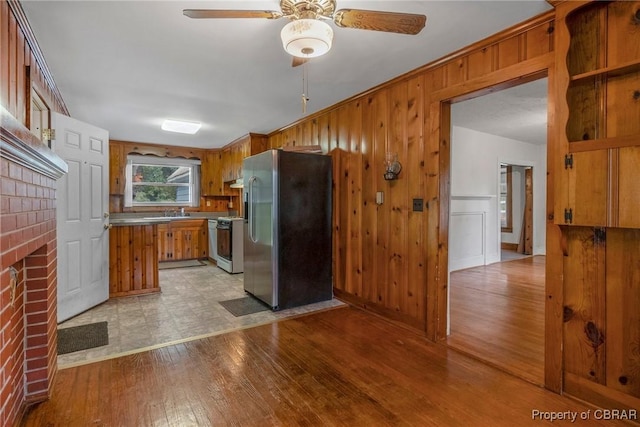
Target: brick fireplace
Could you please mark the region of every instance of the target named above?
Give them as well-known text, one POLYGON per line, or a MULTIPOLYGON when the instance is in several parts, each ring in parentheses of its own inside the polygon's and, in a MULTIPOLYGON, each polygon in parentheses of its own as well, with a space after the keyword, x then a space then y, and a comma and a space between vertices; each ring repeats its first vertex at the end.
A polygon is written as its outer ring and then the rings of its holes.
POLYGON ((56 275, 57 271, 56 234, 56 182, 66 171, 66 164, 50 150, 35 138, 6 111, 2 108, 0 127, 0 351, 0 426, 12 426, 18 423, 27 405, 47 398, 57 367, 57 350, 56 275))

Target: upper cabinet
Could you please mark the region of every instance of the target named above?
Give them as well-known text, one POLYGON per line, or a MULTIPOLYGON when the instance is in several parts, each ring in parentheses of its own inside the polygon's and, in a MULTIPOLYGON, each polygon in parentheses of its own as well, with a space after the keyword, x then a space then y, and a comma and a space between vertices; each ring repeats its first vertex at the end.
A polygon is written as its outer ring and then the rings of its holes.
POLYGON ((557 69, 558 113, 561 125, 558 131, 559 142, 566 147, 562 158, 557 160, 562 171, 557 180, 555 215, 557 223, 578 225, 640 228, 640 215, 636 209, 640 204, 640 188, 637 184, 640 178, 640 1, 595 2, 564 2, 557 5, 557 21, 556 48, 558 53, 557 69))
MULTIPOLYGON (((236 140, 224 147, 220 153, 221 175, 223 183, 228 183, 242 178, 242 169, 243 159, 249 156, 260 153, 268 149, 268 139, 266 135, 256 134, 251 133, 236 140)), ((224 192, 224 185, 222 185, 223 192, 220 195, 230 195, 224 192)))
POLYGON ((110 160, 109 167, 109 175, 110 179, 109 192, 110 195, 124 195, 125 187, 125 174, 126 158, 125 149, 123 144, 111 141, 109 147, 110 152, 109 153, 110 160))
POLYGON ((203 153, 201 168, 201 192, 202 196, 206 196, 223 195, 224 187, 221 168, 222 166, 222 153, 219 151, 208 150, 203 153))

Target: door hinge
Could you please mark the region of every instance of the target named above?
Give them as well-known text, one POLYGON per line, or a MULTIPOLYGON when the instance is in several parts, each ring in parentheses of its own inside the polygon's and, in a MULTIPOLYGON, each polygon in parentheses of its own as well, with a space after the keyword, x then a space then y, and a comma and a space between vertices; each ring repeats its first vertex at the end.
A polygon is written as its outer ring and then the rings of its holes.
POLYGON ((573 223, 572 222, 573 217, 572 208, 566 209, 565 207, 564 213, 564 217, 565 223, 569 224, 573 223))
POLYGON ((565 169, 573 168, 573 154, 567 154, 566 153, 564 162, 565 166, 565 169))
POLYGON ((48 128, 46 129, 42 129, 42 139, 46 141, 50 141, 55 140, 55 129, 52 129, 48 128))

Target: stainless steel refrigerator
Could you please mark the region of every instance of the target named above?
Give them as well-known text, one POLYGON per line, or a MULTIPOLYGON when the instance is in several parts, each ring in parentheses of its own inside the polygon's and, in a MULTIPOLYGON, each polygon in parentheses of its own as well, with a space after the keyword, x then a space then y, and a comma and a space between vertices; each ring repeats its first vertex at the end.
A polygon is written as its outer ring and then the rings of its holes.
POLYGON ((243 162, 243 191, 245 226, 244 241, 244 290, 277 310, 294 307, 331 299, 333 295, 332 288, 332 226, 331 222, 332 174, 331 157, 325 155, 275 150, 271 150, 245 158, 243 162))

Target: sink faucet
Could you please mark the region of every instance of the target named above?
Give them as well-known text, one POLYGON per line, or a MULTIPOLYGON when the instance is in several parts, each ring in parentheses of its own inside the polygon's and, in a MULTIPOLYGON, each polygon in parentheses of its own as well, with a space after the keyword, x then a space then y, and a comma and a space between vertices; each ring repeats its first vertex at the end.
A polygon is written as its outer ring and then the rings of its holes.
POLYGON ((185 215, 185 209, 183 206, 180 210, 180 216, 184 217, 185 215))

